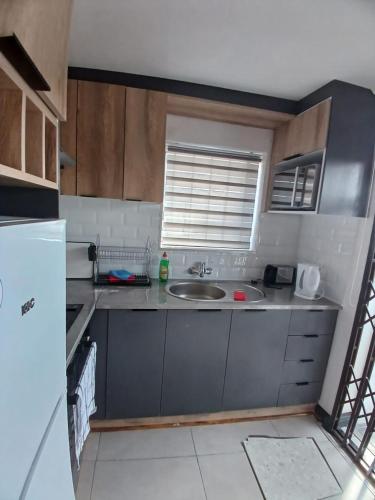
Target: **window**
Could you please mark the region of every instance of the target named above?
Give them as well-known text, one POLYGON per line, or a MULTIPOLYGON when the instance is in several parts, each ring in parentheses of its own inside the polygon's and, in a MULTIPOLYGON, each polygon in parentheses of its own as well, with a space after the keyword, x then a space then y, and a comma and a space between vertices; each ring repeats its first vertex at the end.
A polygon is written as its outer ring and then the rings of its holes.
POLYGON ((161 244, 162 248, 193 248, 243 250, 254 250, 256 227, 259 210, 262 160, 261 156, 252 153, 206 148, 177 144, 167 144, 166 166, 161 244))

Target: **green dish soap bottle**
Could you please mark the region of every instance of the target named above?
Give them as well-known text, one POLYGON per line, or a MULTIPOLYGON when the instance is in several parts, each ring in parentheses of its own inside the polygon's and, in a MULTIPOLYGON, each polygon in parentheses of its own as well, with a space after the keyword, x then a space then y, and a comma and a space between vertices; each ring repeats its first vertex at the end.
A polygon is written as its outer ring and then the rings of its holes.
POLYGON ((159 274, 159 280, 164 283, 167 282, 168 278, 169 269, 169 260, 168 256, 166 252, 164 252, 162 256, 160 261, 159 274))

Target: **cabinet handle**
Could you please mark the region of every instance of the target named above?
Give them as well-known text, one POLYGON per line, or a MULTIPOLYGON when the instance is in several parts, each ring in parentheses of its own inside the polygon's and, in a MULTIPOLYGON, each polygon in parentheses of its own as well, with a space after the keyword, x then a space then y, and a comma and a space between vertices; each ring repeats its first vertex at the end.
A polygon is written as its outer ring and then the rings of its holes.
POLYGON ((265 312, 268 310, 266 309, 244 309, 243 312, 265 312))
POLYGON ((305 334, 304 337, 309 338, 317 338, 320 336, 317 334, 305 334))
POLYGON ((128 198, 128 197, 124 200, 127 201, 140 202, 143 200, 136 198, 128 198))
POLYGON ((302 363, 309 363, 315 361, 312 359, 300 359, 299 361, 302 363))
POLYGON ((198 309, 195 311, 200 312, 219 312, 223 310, 221 309, 198 309))
POLYGON ((314 309, 313 310, 309 310, 306 312, 315 313, 320 313, 324 312, 324 310, 314 309))
POLYGON ((301 153, 297 153, 286 157, 284 157, 282 161, 286 161, 301 157, 302 156, 304 155, 301 153))
POLYGON ((309 385, 309 382, 297 382, 296 385, 298 386, 302 386, 309 385))

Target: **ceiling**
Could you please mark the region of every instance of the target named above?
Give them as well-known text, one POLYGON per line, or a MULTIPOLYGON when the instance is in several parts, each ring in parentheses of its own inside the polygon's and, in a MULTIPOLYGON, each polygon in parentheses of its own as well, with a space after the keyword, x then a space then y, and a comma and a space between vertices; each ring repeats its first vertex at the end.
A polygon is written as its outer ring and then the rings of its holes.
POLYGON ((74 0, 74 4, 69 65, 87 67, 169 78, 294 99, 299 99, 334 78, 375 89, 375 0, 139 0, 74 0))

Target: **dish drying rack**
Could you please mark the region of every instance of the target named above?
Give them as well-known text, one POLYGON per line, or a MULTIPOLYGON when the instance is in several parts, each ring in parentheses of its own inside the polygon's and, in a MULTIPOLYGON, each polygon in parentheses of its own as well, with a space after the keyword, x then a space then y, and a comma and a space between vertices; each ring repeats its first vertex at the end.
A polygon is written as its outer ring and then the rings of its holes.
POLYGON ((93 280, 95 285, 134 286, 150 286, 151 282, 150 277, 150 263, 151 249, 149 237, 145 246, 111 246, 101 245, 99 235, 96 244, 91 243, 88 249, 89 260, 93 262, 93 280), (114 271, 128 271, 132 275, 127 279, 118 279, 114 277, 113 272, 114 271))

